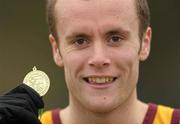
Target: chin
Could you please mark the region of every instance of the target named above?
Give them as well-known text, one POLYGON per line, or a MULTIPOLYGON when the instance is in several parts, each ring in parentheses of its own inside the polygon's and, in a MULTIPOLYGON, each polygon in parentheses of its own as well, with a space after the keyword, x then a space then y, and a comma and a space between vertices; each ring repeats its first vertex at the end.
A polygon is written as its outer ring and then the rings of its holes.
POLYGON ((112 106, 106 106, 103 105, 99 106, 92 107, 90 108, 89 106, 89 110, 94 113, 100 113, 98 114, 103 113, 101 114, 105 113, 109 113, 113 111, 116 107, 112 106))
POLYGON ((108 101, 100 101, 96 100, 98 101, 93 101, 92 103, 92 101, 87 104, 86 103, 86 108, 90 110, 89 111, 93 112, 94 113, 107 113, 113 111, 118 105, 111 101, 112 102, 108 101))

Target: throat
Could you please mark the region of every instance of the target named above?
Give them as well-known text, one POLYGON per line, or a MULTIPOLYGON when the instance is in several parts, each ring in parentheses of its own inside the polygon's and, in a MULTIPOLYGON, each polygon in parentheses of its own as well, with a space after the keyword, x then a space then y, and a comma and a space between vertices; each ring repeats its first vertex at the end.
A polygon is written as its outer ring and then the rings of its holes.
POLYGON ((114 111, 110 112, 99 113, 95 112, 87 111, 82 111, 78 109, 74 109, 69 106, 61 111, 60 113, 60 117, 62 122, 62 124, 113 124, 130 124, 135 123, 139 124, 143 122, 145 115, 147 111, 148 107, 147 105, 141 102, 136 103, 139 104, 136 108, 133 108, 132 106, 121 108, 115 109, 114 111))

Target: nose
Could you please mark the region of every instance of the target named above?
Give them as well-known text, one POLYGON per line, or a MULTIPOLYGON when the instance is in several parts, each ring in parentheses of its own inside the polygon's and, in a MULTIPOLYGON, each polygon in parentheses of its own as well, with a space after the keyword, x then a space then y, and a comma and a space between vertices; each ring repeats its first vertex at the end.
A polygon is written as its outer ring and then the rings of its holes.
POLYGON ((101 68, 106 67, 110 65, 111 61, 108 55, 109 55, 109 54, 106 47, 99 43, 100 44, 95 44, 91 53, 91 56, 88 61, 88 65, 90 65, 92 67, 101 68))

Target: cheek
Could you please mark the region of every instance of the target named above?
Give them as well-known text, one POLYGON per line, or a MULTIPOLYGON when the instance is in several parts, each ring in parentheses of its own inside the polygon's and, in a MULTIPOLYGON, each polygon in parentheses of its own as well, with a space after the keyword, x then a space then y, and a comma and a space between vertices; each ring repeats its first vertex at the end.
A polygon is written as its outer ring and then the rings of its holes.
POLYGON ((115 53, 115 55, 116 55, 114 59, 116 59, 120 66, 125 67, 131 68, 135 65, 133 64, 137 65, 139 60, 137 59, 139 59, 138 55, 138 51, 135 49, 130 48, 126 47, 128 48, 122 48, 121 51, 120 49, 118 53, 115 53))
POLYGON ((123 75, 121 76, 125 78, 122 79, 127 80, 128 80, 133 83, 134 83, 133 80, 137 81, 139 66, 139 62, 138 51, 135 49, 129 48, 131 47, 125 47, 127 48, 122 48, 119 53, 116 53, 116 55, 119 55, 114 58, 114 59, 118 60, 116 61, 117 63, 115 64, 119 67, 116 68, 119 68, 120 72, 120 75, 123 75))
POLYGON ((72 52, 70 53, 65 55, 64 60, 64 69, 67 69, 73 73, 78 74, 83 68, 86 58, 82 55, 78 53, 74 52, 72 52))
POLYGON ((84 64, 86 59, 83 55, 74 51, 72 52, 70 52, 66 54, 64 54, 63 58, 64 64, 65 78, 67 83, 70 82, 77 82, 78 79, 80 79, 81 72, 83 69, 85 64, 84 64))
POLYGON ((118 88, 120 88, 119 92, 121 95, 120 100, 125 99, 130 95, 131 95, 135 88, 137 84, 138 80, 139 70, 139 65, 138 54, 135 50, 129 49, 124 50, 123 52, 119 53, 118 61, 116 56, 117 63, 115 64, 119 67, 115 67, 118 68, 120 75, 120 79, 118 84, 117 85, 118 88))
POLYGON ((65 58, 64 59, 64 66, 65 80, 67 87, 69 90, 70 92, 72 88, 73 89, 75 90, 76 89, 71 87, 75 87, 76 82, 75 78, 76 76, 77 64, 76 66, 77 62, 73 62, 74 59, 71 57, 67 57, 65 58))

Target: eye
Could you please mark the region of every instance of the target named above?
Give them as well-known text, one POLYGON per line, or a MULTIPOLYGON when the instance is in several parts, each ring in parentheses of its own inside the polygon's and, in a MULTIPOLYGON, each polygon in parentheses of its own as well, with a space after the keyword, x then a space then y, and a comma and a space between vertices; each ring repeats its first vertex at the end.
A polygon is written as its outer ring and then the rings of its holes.
POLYGON ((78 38, 75 42, 76 45, 82 45, 86 43, 87 41, 86 40, 82 38, 78 38))
POLYGON ((88 40, 85 38, 81 37, 76 39, 75 38, 74 42, 76 46, 81 46, 82 47, 88 45, 88 40))
POLYGON ((123 39, 118 35, 113 35, 110 37, 110 41, 108 42, 113 43, 117 43, 121 41, 123 39))

